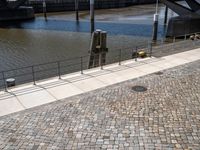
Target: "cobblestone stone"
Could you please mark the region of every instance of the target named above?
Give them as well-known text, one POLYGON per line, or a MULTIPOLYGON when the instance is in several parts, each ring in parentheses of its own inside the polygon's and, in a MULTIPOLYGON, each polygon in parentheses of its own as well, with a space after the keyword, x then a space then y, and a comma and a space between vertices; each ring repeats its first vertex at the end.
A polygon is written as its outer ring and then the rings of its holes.
POLYGON ((200 60, 192 63, 174 68, 169 70, 163 71, 163 74, 152 74, 146 76, 87 93, 62 100, 58 102, 41 106, 24 111, 0 117, 0 149, 35 149, 40 150, 46 149, 50 150, 57 149, 128 149, 132 150, 143 149, 162 149, 166 150, 175 149, 200 149, 200 60), (131 89, 134 85, 138 85, 147 87, 147 91, 143 92, 136 92, 131 89))

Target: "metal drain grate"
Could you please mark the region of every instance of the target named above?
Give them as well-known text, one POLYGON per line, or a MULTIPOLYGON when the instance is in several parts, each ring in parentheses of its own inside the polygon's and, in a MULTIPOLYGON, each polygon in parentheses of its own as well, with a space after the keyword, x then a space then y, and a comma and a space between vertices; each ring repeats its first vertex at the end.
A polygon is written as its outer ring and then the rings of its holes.
POLYGON ((163 75, 163 72, 159 71, 160 72, 153 73, 156 75, 163 75))
POLYGON ((132 90, 138 92, 143 92, 147 91, 147 88, 143 86, 134 86, 133 85, 132 90))

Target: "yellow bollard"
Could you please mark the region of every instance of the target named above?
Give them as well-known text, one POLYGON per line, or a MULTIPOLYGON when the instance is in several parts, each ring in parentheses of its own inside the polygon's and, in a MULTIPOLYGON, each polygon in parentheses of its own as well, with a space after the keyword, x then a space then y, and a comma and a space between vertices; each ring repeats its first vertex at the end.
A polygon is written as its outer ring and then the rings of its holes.
POLYGON ((145 51, 143 50, 142 50, 138 52, 138 56, 142 58, 145 58, 147 55, 145 51))

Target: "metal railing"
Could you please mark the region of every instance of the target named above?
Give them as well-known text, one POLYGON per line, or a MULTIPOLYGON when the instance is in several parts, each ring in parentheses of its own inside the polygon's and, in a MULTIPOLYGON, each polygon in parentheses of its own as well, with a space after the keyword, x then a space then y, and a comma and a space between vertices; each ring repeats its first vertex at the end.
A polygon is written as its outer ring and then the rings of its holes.
MULTIPOLYGON (((34 85, 37 84, 37 81, 45 79, 52 77, 57 77, 61 79, 63 75, 74 72, 76 72, 80 71, 81 74, 84 74, 84 70, 89 68, 88 67, 90 55, 86 55, 84 56, 68 59, 67 59, 51 62, 29 66, 13 69, 0 72, 0 90, 5 90, 6 92, 8 88, 6 80, 10 78, 14 78, 15 80, 15 84, 18 85, 27 83, 32 82, 34 85)), ((138 57, 138 55, 133 55, 138 53, 138 51, 143 50, 146 52, 148 57, 155 56, 160 57, 171 54, 175 53, 174 51, 180 52, 200 47, 200 40, 183 40, 185 41, 169 43, 165 41, 159 41, 156 43, 148 42, 148 44, 147 45, 143 45, 137 46, 133 48, 126 48, 114 50, 109 50, 109 52, 106 52, 106 56, 105 60, 100 59, 102 60, 98 63, 101 70, 104 66, 110 64, 114 63, 118 63, 120 66, 122 63, 122 61, 131 59, 135 61, 137 61, 138 57), (101 63, 104 62, 106 63, 101 63)), ((102 56, 105 52, 103 52, 99 54, 93 54, 102 56)))

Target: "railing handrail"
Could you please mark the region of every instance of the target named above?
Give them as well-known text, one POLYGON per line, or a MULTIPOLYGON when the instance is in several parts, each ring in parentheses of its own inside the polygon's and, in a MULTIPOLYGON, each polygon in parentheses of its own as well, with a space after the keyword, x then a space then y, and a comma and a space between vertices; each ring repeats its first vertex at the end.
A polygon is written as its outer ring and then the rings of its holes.
POLYGON ((174 38, 187 36, 198 34, 200 34, 200 32, 193 32, 195 33, 182 34, 183 35, 173 36, 173 38, 176 37, 174 38))
MULTIPOLYGON (((35 85, 36 83, 36 81, 43 79, 43 75, 45 75, 46 71, 54 70, 53 73, 54 73, 56 72, 57 73, 49 76, 53 77, 54 75, 54 77, 58 76, 60 80, 62 74, 71 71, 69 67, 71 67, 75 70, 76 69, 78 70, 77 68, 74 69, 73 66, 80 66, 79 71, 83 74, 83 65, 85 65, 85 63, 89 64, 88 60, 84 60, 85 58, 89 58, 90 56, 90 54, 79 57, 77 57, 65 59, 54 61, 44 63, 23 67, 12 69, 1 71, 0 73, 2 76, 0 79, 0 81, 4 83, 4 85, 0 85, 0 87, 5 87, 5 90, 7 90, 6 83, 6 79, 11 78, 16 78, 24 76, 32 75, 32 79, 27 80, 27 82, 29 81, 31 82, 32 81, 35 85), (71 63, 66 65, 62 62, 71 61, 69 60, 79 60, 75 62, 77 63, 71 63), (37 73, 42 76, 40 76, 36 78, 36 75, 37 73), (55 64, 55 66, 47 66, 51 64, 55 64), (9 72, 13 72, 11 73, 9 75, 9 72), (65 68, 67 69, 62 69, 65 68)), ((120 66, 121 65, 121 61, 132 58, 133 60, 133 56, 136 62, 137 61, 137 57, 134 57, 132 53, 136 53, 140 50, 138 49, 144 49, 150 58, 152 55, 152 42, 148 42, 148 43, 147 47, 143 45, 142 48, 137 46, 133 48, 134 47, 129 47, 112 50, 108 51, 111 52, 115 52, 113 53, 117 55, 112 59, 114 60, 109 61, 109 63, 102 63, 103 58, 99 58, 102 60, 99 62, 99 66, 102 70, 105 64, 114 63, 115 63, 118 62, 120 66)), ((108 52, 103 52, 99 54, 94 54, 94 58, 95 56, 96 55, 101 55, 108 52)), ((163 45, 169 45, 161 43, 161 47, 163 45)), ((20 78, 20 82, 22 82, 26 81, 26 80, 21 81, 21 79, 20 78)), ((46 78, 50 78, 51 77, 46 77, 46 78)))
MULTIPOLYGON (((80 57, 85 58, 91 55, 89 53, 88 55, 84 55, 75 57, 62 59, 53 61, 51 61, 43 63, 36 64, 22 67, 15 68, 6 70, 2 70, 1 72, 8 72, 18 70, 27 69, 32 67, 33 66, 35 67, 45 65, 56 63, 55 64, 58 62, 63 62, 73 60, 80 59, 80 57)), ((122 49, 135 49, 132 47, 124 47, 119 49, 109 50, 110 51, 118 51, 122 49)), ((200 32, 194 32, 196 33, 186 34, 184 35, 200 34, 200 32)), ((142 44, 138 46, 135 47, 139 48, 141 48, 139 47, 143 45, 142 44)), ((169 44, 173 44, 173 42, 168 42, 170 43, 166 43, 169 44)), ((159 41, 164 41, 162 40, 156 40, 159 41)), ((142 47, 144 48, 149 48, 147 47, 142 47)), ((149 44, 149 41, 148 42, 149 44)))
MULTIPOLYGON (((85 58, 91 55, 89 53, 88 55, 78 56, 70 58, 60 59, 60 60, 51 61, 43 63, 36 64, 22 67, 15 68, 1 71, 2 72, 6 72, 18 70, 29 68, 31 68, 33 65, 34 67, 50 64, 57 63, 59 61, 59 62, 63 62, 77 59, 80 59, 80 57, 85 58)), ((194 32, 196 33, 185 34, 178 36, 174 36, 174 38, 187 36, 196 34, 200 34, 200 32, 194 32)), ((132 49, 130 48, 135 49, 132 47, 122 47, 124 48, 109 50, 110 51, 116 51, 122 49, 132 49)), ((135 47, 141 48, 140 47, 144 45, 142 44, 135 47)), ((164 41, 162 38, 161 40, 157 40, 157 42, 160 41, 164 41)), ((168 42, 170 43, 166 43, 168 44, 172 44, 174 42, 168 42)), ((153 41, 149 42, 149 41, 146 43, 150 43, 153 41)), ((142 47, 145 48, 149 48, 147 47, 142 47)))

